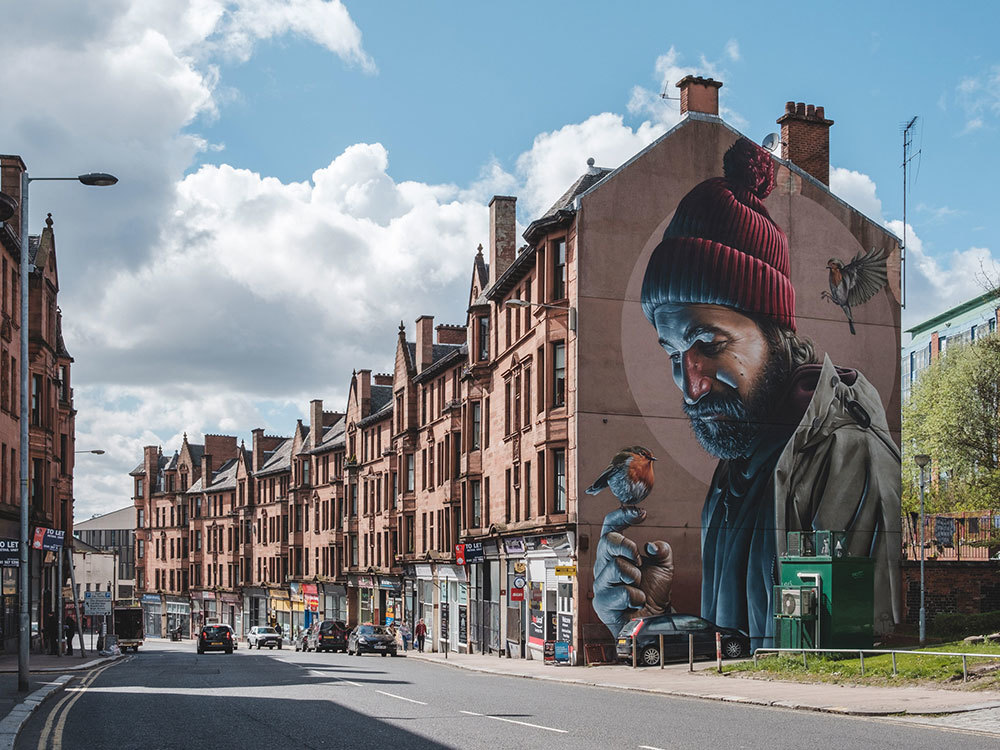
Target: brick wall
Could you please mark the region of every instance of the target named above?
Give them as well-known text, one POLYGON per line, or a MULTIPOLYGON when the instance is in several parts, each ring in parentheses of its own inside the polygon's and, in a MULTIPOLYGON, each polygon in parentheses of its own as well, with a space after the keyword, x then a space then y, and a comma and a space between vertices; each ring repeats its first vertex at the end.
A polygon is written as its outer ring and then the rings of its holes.
MULTIPOLYGON (((942 613, 966 613, 971 614, 1000 610, 1000 561, 938 561, 925 561, 925 601, 927 622, 932 622, 935 616, 942 613)), ((920 561, 904 561, 902 565, 904 623, 917 627, 919 621, 920 595, 920 561)))

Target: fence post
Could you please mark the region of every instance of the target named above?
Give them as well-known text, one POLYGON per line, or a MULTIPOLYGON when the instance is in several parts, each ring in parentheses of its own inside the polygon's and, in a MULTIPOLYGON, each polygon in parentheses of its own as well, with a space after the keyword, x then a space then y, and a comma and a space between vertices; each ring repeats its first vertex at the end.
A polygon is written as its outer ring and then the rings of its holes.
POLYGON ((662 633, 659 636, 659 649, 660 665, 660 669, 664 669, 664 637, 662 633))
POLYGON ((722 665, 721 642, 721 633, 718 631, 716 631, 716 647, 717 665, 717 669, 718 673, 722 674, 722 665))
POLYGON ((967 656, 963 655, 962 659, 963 667, 963 682, 968 682, 967 661, 967 656))
POLYGON ((861 674, 863 676, 865 676, 865 672, 864 657, 863 651, 859 651, 861 674))
POLYGON ((694 664, 694 637, 693 633, 689 633, 689 650, 689 672, 694 672, 693 662, 694 664))
POLYGON ((896 653, 894 650, 892 653, 892 656, 893 676, 897 676, 897 672, 896 653))

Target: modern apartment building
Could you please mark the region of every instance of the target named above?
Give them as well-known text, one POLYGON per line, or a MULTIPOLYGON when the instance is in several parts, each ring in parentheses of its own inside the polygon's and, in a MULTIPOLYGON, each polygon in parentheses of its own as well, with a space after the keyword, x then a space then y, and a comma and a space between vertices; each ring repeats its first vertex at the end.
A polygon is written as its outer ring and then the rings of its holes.
POLYGON ((131 505, 109 513, 95 516, 89 519, 74 523, 73 536, 95 549, 113 554, 117 581, 114 588, 116 599, 132 599, 135 592, 135 550, 136 508, 131 505))

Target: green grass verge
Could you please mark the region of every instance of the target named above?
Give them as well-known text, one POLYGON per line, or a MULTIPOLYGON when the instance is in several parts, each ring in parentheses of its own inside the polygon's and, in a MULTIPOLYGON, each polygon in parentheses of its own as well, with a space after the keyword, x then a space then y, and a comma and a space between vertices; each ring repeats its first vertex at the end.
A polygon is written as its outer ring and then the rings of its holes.
MULTIPOLYGON (((725 673, 748 673, 756 676, 799 681, 883 685, 931 684, 937 686, 957 687, 971 689, 1000 689, 1000 659, 984 659, 968 658, 969 683, 963 683, 962 659, 958 657, 904 655, 896 654, 897 675, 893 676, 892 655, 864 656, 864 676, 862 676, 860 658, 839 658, 833 655, 807 654, 805 665, 801 654, 789 655, 761 655, 755 668, 753 659, 723 666, 725 673)), ((979 654, 1000 654, 1000 644, 970 644, 960 641, 940 644, 921 650, 979 654)))

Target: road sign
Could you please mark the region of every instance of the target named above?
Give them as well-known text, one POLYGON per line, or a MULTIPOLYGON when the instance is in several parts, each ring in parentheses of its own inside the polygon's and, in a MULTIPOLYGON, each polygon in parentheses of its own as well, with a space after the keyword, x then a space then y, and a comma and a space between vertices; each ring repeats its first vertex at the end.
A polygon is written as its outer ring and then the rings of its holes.
POLYGON ((84 606, 85 614, 90 615, 108 615, 112 613, 112 593, 109 591, 88 591, 84 593, 84 606))
POLYGON ((569 566, 556 566, 554 569, 556 576, 576 576, 577 568, 574 564, 569 566))
POLYGON ((513 588, 524 589, 526 581, 524 577, 520 575, 516 575, 513 579, 513 588))

